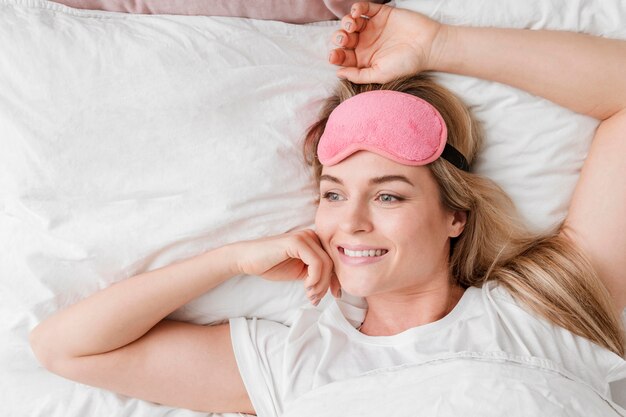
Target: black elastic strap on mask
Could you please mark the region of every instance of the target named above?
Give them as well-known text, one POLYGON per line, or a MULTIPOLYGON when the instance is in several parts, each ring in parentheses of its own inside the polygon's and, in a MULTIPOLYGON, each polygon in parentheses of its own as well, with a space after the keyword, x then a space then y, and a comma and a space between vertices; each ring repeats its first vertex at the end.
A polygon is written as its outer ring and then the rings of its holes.
POLYGON ((464 171, 469 172, 469 165, 465 157, 457 150, 450 144, 446 143, 443 151, 441 157, 445 159, 452 164, 458 168, 464 171))

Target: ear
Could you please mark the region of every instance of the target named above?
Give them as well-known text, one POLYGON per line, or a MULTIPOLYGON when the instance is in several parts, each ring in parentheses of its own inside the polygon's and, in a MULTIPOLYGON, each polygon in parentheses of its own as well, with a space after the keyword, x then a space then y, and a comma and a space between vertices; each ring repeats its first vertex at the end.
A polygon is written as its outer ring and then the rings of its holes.
POLYGON ((454 211, 452 214, 452 221, 450 225, 449 232, 449 237, 455 238, 459 236, 463 232, 467 219, 467 211, 454 211))

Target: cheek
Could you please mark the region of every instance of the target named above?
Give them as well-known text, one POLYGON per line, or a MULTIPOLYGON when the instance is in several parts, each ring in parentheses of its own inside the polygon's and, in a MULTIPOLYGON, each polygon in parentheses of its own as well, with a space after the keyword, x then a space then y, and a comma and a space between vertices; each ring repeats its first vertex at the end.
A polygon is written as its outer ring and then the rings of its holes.
POLYGON ((405 256, 409 256, 414 259, 418 258, 423 261, 437 257, 448 239, 445 224, 440 216, 436 213, 425 214, 424 210, 417 212, 409 213, 401 218, 395 219, 389 217, 380 219, 381 225, 385 229, 385 234, 397 243, 405 256))
POLYGON ((328 251, 328 243, 333 229, 332 220, 332 216, 328 216, 325 209, 319 205, 316 212, 315 223, 315 229, 317 234, 321 241, 324 248, 328 251))

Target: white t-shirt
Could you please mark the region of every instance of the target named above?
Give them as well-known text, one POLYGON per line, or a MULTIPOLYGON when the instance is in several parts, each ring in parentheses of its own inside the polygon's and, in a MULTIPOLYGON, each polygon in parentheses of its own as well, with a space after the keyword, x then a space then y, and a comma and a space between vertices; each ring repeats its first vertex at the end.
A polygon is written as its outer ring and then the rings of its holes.
POLYGON ((500 360, 508 355, 514 360, 544 358, 585 382, 601 395, 610 398, 609 382, 626 377, 626 361, 610 351, 530 313, 519 305, 504 288, 492 282, 480 288, 468 288, 453 310, 439 321, 412 328, 393 336, 368 336, 357 330, 365 317, 366 307, 331 298, 325 305, 305 307, 298 311, 290 327, 269 320, 240 318, 230 319, 232 344, 241 375, 258 417, 279 417, 288 404, 307 392, 333 382, 355 377, 374 370, 407 364, 419 364, 440 356, 453 354, 492 355, 496 352, 500 360))

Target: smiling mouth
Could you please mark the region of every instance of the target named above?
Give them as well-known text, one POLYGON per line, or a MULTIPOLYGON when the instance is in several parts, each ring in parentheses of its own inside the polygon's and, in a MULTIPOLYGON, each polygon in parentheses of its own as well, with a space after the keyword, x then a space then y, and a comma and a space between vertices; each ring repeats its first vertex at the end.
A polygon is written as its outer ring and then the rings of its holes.
POLYGON ((385 249, 356 250, 352 250, 346 249, 342 247, 339 247, 339 252, 349 257, 354 258, 377 257, 385 254, 389 251, 385 249))

